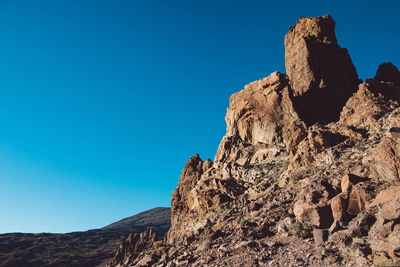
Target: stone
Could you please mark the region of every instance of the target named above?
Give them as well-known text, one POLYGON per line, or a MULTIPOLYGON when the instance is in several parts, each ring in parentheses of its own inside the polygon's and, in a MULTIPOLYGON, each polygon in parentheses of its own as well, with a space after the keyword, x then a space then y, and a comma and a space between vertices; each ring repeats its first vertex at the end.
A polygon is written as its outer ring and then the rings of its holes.
POLYGON ((346 225, 349 219, 349 216, 347 212, 347 209, 349 201, 347 193, 341 193, 334 197, 331 201, 332 217, 333 215, 334 220, 338 222, 340 226, 342 226, 346 225))
POLYGON ((393 186, 389 188, 380 192, 376 197, 371 205, 372 206, 378 206, 380 209, 380 214, 384 220, 395 220, 399 218, 400 216, 400 186, 393 186))
POLYGON ((345 193, 351 193, 352 190, 354 185, 355 185, 358 183, 368 180, 369 179, 359 177, 359 176, 353 174, 347 173, 342 177, 341 184, 341 191, 345 193))
POLYGON ((330 235, 331 234, 332 234, 338 231, 340 228, 339 222, 336 220, 334 220, 334 221, 330 227, 328 231, 330 235))
MULTIPOLYGON (((340 47, 335 36, 335 22, 327 15, 313 18, 300 18, 296 25, 290 29, 285 38, 286 75, 277 72, 247 85, 239 92, 231 96, 226 116, 226 133, 219 146, 214 161, 201 159, 199 155, 193 156, 184 166, 178 185, 171 197, 171 226, 164 241, 163 252, 154 246, 137 254, 137 241, 123 245, 114 258, 125 265, 134 265, 145 259, 153 259, 155 267, 167 264, 171 266, 252 266, 265 265, 300 266, 371 265, 375 257, 377 262, 380 255, 388 256, 380 262, 396 263, 400 255, 400 187, 392 185, 399 182, 400 88, 396 81, 398 70, 389 64, 381 65, 374 80, 369 78, 361 84, 347 50, 340 47), (312 232, 315 245, 309 238, 312 232)), ((140 240, 137 235, 130 239, 140 240)))
POLYGON ((322 243, 328 239, 328 231, 324 229, 320 229, 314 228, 313 231, 313 235, 314 243, 318 245, 322 243))
POLYGON ((317 227, 329 227, 332 222, 332 215, 328 206, 319 205, 306 203, 306 202, 299 201, 294 204, 293 211, 297 220, 302 223, 313 225, 317 227))
POLYGON ((360 186, 357 185, 352 187, 349 197, 348 203, 347 210, 348 213, 354 216, 356 215, 365 209, 366 204, 366 200, 369 199, 365 190, 360 186))
POLYGON ((317 122, 324 123, 330 122, 338 120, 342 108, 350 96, 356 91, 359 80, 354 66, 346 49, 340 47, 337 42, 335 32, 335 23, 331 16, 326 15, 321 17, 303 17, 298 20, 295 26, 291 27, 285 38, 285 62, 286 70, 294 96, 295 106, 301 119, 305 121, 307 125, 311 125, 317 122))
POLYGON ((398 139, 384 138, 374 150, 373 149, 372 155, 375 165, 374 167, 380 178, 380 179, 388 181, 398 181, 400 178, 400 142, 398 139))
POLYGON ((388 82, 392 82, 400 86, 400 72, 397 67, 390 62, 386 62, 388 63, 384 63, 379 66, 375 76, 374 79, 380 81, 388 82))
POLYGON ((364 212, 358 214, 354 219, 349 222, 348 228, 351 233, 352 237, 360 237, 365 236, 367 235, 369 230, 376 220, 375 217, 368 213, 364 211, 364 212))
POLYGON ((342 192, 346 193, 350 192, 353 184, 351 180, 352 180, 352 176, 350 174, 346 174, 345 177, 344 175, 341 181, 341 188, 342 192))
MULTIPOLYGON (((400 139, 400 128, 396 127, 393 127, 389 129, 390 137, 394 139, 400 139)), ((397 142, 399 141, 397 140, 396 140, 397 142)))

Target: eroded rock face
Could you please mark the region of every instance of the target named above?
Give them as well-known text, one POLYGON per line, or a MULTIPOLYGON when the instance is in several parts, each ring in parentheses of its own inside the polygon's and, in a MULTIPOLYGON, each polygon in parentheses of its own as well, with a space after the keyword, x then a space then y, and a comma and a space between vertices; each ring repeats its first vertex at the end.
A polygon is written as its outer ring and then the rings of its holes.
POLYGON ((367 79, 364 83, 360 84, 357 91, 346 103, 341 113, 339 123, 357 128, 358 129, 366 130, 370 134, 374 134, 378 133, 380 128, 379 121, 384 115, 399 107, 400 97, 400 87, 392 84, 371 79, 367 79))
POLYGON ((304 17, 299 19, 295 26, 291 27, 289 32, 285 35, 285 61, 287 73, 294 96, 295 106, 301 118, 309 125, 316 122, 325 123, 338 120, 341 109, 347 100, 355 91, 359 82, 355 68, 346 49, 340 47, 337 42, 335 34, 335 21, 328 15, 320 17, 304 17))
POLYGON ((243 164, 254 163, 276 155, 282 149, 294 149, 304 136, 304 125, 294 109, 290 90, 287 77, 279 72, 275 72, 266 78, 251 83, 245 86, 243 90, 231 96, 230 103, 226 116, 227 132, 218 149, 215 159, 216 162, 228 162, 233 161, 243 164))
POLYGON ((213 164, 211 160, 202 161, 199 155, 197 153, 195 156, 191 157, 184 167, 181 174, 178 187, 173 191, 171 199, 171 227, 169 233, 167 234, 168 238, 173 238, 182 234, 185 232, 185 227, 187 226, 185 223, 185 215, 191 211, 197 208, 199 204, 197 200, 193 195, 193 190, 199 182, 201 175, 210 168, 213 164))
POLYGON ((151 248, 153 244, 157 239, 156 233, 150 228, 139 234, 130 234, 126 241, 122 244, 121 244, 119 249, 118 249, 114 258, 111 262, 107 264, 107 266, 120 267, 130 266, 130 263, 132 263, 140 253, 147 249, 151 248))

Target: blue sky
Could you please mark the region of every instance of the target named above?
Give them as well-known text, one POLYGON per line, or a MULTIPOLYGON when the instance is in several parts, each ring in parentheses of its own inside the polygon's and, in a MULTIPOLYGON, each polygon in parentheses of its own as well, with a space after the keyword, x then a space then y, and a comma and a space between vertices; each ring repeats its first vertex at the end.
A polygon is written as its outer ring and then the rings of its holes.
POLYGON ((202 158, 213 158, 225 130, 224 118, 230 95, 242 89, 245 84, 266 76, 276 70, 285 72, 283 39, 288 29, 301 16, 315 16, 330 13, 336 21, 336 32, 340 45, 347 48, 361 78, 373 77, 379 64, 388 60, 400 66, 399 39, 398 1, 276 1, 117 1, 10 1, 0 2, 0 224, 0 232, 67 232, 101 227, 120 219, 157 206, 169 206, 171 192, 177 185, 181 169, 190 156, 198 152, 202 158))

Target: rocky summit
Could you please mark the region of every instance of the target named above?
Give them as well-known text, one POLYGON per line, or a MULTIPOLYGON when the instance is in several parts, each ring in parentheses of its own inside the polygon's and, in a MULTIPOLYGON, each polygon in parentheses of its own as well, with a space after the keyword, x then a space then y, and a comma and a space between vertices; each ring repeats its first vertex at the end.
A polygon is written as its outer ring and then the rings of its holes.
POLYGON ((232 95, 226 117, 227 131, 220 144, 213 162, 209 159, 203 161, 198 154, 193 156, 185 165, 171 199, 171 227, 163 240, 157 241, 155 233, 149 230, 139 235, 131 236, 121 246, 108 266, 341 266, 400 266, 400 71, 391 63, 382 63, 373 79, 359 80, 356 70, 346 49, 339 46, 335 33, 335 23, 330 15, 300 19, 285 36, 286 75, 275 71, 269 76, 246 85, 243 90, 232 95))

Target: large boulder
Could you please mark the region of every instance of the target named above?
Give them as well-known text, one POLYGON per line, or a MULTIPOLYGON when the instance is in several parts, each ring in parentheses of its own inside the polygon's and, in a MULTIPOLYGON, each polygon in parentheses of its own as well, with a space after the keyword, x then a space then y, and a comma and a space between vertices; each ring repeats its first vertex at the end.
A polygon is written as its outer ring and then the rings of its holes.
POLYGON ((355 68, 346 49, 342 48, 338 45, 335 33, 335 21, 328 15, 320 17, 303 17, 299 19, 295 26, 291 27, 285 38, 285 58, 286 70, 294 96, 295 106, 301 118, 309 125, 316 123, 314 122, 326 123, 338 120, 341 109, 347 100, 355 91, 359 82, 355 68))
POLYGON ((374 149, 372 153, 373 165, 375 171, 377 172, 378 176, 381 180, 392 181, 399 181, 400 177, 400 143, 398 139, 394 139, 386 137, 377 145, 374 149))

